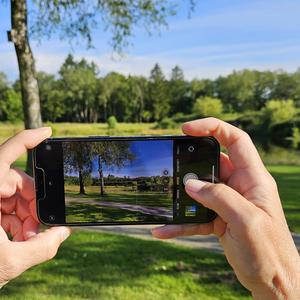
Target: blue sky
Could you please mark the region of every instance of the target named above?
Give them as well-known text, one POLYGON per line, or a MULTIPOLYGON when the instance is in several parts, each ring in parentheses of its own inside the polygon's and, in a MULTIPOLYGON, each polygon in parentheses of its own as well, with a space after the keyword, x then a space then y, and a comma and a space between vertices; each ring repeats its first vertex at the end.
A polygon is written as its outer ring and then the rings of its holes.
MULTIPOLYGON (((132 44, 127 50, 127 54, 122 58, 116 59, 109 45, 111 35, 100 29, 93 32, 94 43, 95 49, 87 50, 84 45, 74 47, 73 53, 76 58, 84 57, 89 60, 97 63, 102 76, 111 71, 117 71, 124 74, 148 75, 155 62, 160 63, 166 76, 170 74, 172 67, 177 64, 183 68, 187 79, 196 78, 212 78, 245 68, 264 70, 272 70, 283 69, 289 71, 295 71, 300 65, 300 0, 198 0, 196 10, 191 17, 187 19, 186 1, 179 1, 180 6, 178 15, 169 19, 169 29, 162 29, 161 34, 154 34, 149 37, 145 31, 140 28, 135 30, 134 36, 131 40, 132 44)), ((61 41, 55 36, 50 40, 44 40, 40 46, 32 40, 32 46, 36 59, 37 69, 52 73, 57 71, 71 49, 67 41, 61 41)), ((0 2, 0 70, 6 72, 11 80, 16 79, 18 72, 13 46, 6 41, 6 31, 10 28, 9 11, 9 0, 5 3, 0 2)))

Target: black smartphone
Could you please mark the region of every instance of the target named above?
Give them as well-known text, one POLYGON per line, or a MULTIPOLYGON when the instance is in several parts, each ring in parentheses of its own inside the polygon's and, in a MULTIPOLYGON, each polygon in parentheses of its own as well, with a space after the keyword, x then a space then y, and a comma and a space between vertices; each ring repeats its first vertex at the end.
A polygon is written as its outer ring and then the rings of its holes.
POLYGON ((116 137, 100 137, 49 138, 37 146, 33 151, 34 173, 38 217, 41 222, 47 225, 69 225, 80 226, 84 225, 147 224, 208 223, 216 217, 215 212, 204 207, 188 196, 184 189, 184 185, 188 178, 193 178, 216 183, 219 179, 219 163, 220 149, 218 141, 212 137, 166 136, 116 137))

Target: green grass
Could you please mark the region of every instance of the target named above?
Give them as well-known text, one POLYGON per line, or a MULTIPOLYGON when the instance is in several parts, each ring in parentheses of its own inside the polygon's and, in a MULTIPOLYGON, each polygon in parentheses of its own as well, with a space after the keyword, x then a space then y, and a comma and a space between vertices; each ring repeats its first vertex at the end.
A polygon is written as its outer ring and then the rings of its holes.
POLYGON ((65 188, 66 195, 77 198, 90 199, 102 201, 108 201, 119 202, 129 204, 137 204, 149 206, 156 206, 170 208, 170 202, 172 198, 172 193, 167 194, 162 192, 147 192, 124 190, 124 187, 116 187, 106 186, 104 187, 106 195, 102 196, 99 195, 99 186, 89 186, 85 187, 86 195, 79 194, 79 187, 75 185, 66 185, 65 188))
POLYGON ((58 300, 85 299, 133 300, 137 299, 150 300, 162 299, 175 300, 183 299, 187 300, 198 299, 206 300, 215 299, 251 299, 248 291, 243 288, 237 281, 223 255, 208 252, 201 250, 182 247, 167 243, 156 241, 147 241, 124 236, 77 231, 64 243, 55 259, 49 262, 31 269, 15 280, 11 282, 1 290, 1 299, 27 300, 60 299, 58 300))
POLYGON ((295 166, 281 165, 274 166, 266 166, 276 180, 278 186, 279 192, 283 205, 285 214, 287 218, 289 226, 291 231, 300 233, 300 166, 295 166))
POLYGON ((128 187, 124 187, 106 186, 105 189, 106 194, 102 196, 99 195, 99 186, 86 186, 85 189, 86 194, 83 195, 78 193, 79 189, 78 185, 65 185, 66 196, 86 200, 86 203, 80 203, 73 201, 68 203, 66 207, 66 221, 71 223, 78 222, 96 222, 100 220, 108 222, 115 220, 122 222, 129 221, 147 221, 149 218, 152 221, 161 221, 166 219, 162 217, 140 213, 135 212, 124 209, 101 206, 93 204, 88 200, 95 200, 109 202, 115 202, 129 204, 163 208, 161 207, 169 208, 172 212, 172 194, 168 194, 160 192, 133 192, 128 190, 128 187))

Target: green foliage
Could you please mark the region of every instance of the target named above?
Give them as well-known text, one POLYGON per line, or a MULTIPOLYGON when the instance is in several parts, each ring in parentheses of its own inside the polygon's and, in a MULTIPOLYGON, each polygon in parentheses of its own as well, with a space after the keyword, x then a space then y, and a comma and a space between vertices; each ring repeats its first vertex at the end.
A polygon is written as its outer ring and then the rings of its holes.
POLYGON ((256 81, 255 73, 251 71, 247 70, 242 70, 244 71, 234 72, 226 77, 222 77, 222 76, 217 79, 217 87, 216 91, 218 96, 222 100, 225 105, 225 110, 229 111, 233 110, 238 112, 253 108, 252 104, 254 97, 254 93, 256 81))
POLYGON ((20 109, 22 112, 21 101, 19 95, 19 94, 12 89, 10 87, 5 74, 1 72, 0 73, 0 120, 5 121, 9 121, 14 122, 21 119, 22 115, 20 113, 20 109))
POLYGON ((167 86, 165 78, 161 68, 158 63, 154 67, 151 71, 149 82, 149 109, 152 113, 152 117, 153 121, 158 121, 162 119, 167 116, 170 108, 167 89, 167 86))
POLYGON ((115 129, 117 125, 117 120, 115 116, 110 116, 107 121, 108 127, 110 129, 115 129))
POLYGON ((16 122, 23 120, 23 114, 21 97, 20 93, 17 92, 10 88, 6 88, 4 91, 0 92, 0 120, 3 120, 8 121, 13 123, 16 122))
POLYGON ((197 99, 195 103, 193 108, 193 112, 200 117, 206 117, 210 116, 217 117, 222 117, 223 107, 221 100, 216 98, 212 98, 207 96, 208 97, 201 97, 197 99))
POLYGON ((166 118, 164 118, 160 121, 158 123, 156 127, 156 128, 165 129, 171 129, 179 127, 180 126, 176 123, 170 118, 164 117, 166 118))
POLYGON ((300 143, 300 133, 299 128, 294 126, 292 129, 292 136, 290 137, 285 138, 290 141, 291 141, 291 148, 296 149, 297 149, 300 143))
MULTIPOLYGON (((37 5, 35 7, 36 12, 33 16, 32 29, 35 38, 42 39, 45 35, 49 37, 53 34, 59 32, 62 40, 68 38, 72 40, 79 38, 86 40, 88 46, 92 46, 92 30, 100 26, 110 32, 112 36, 112 45, 114 49, 119 52, 128 45, 128 39, 132 34, 135 28, 139 28, 144 27, 149 34, 161 28, 167 26, 167 18, 176 14, 176 6, 173 0, 156 0, 116 1, 107 0, 99 1, 71 0, 58 1, 46 0, 36 0, 32 2, 37 5)), ((191 11, 194 6, 194 0, 189 0, 191 11)), ((177 4, 181 2, 177 0, 177 4)))
POLYGON ((263 118, 269 128, 277 124, 280 124, 292 120, 295 116, 297 112, 296 108, 295 107, 294 101, 290 99, 286 99, 288 100, 269 100, 266 104, 262 111, 263 113, 263 118))

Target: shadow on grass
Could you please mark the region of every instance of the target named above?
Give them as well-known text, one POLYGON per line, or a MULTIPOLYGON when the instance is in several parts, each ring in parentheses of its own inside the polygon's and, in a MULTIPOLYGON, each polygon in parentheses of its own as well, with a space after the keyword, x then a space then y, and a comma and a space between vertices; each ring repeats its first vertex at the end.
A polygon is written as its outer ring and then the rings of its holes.
POLYGON ((70 223, 71 222, 108 222, 117 221, 121 222, 144 221, 150 221, 165 222, 166 218, 158 216, 144 214, 140 212, 132 211, 120 208, 107 207, 90 204, 85 204, 73 202, 70 202, 66 210, 66 221, 70 223))
POLYGON ((233 299, 247 299, 249 294, 237 281, 223 255, 211 253, 197 249, 185 248, 162 242, 147 241, 124 236, 86 232, 78 231, 62 247, 55 260, 34 268, 6 286, 1 292, 5 299, 14 299, 21 294, 24 299, 37 299, 42 295, 47 295, 53 297, 50 299, 69 299, 73 297, 77 299, 160 299, 195 299, 203 295, 219 297, 226 300, 220 295, 231 295, 233 299))

